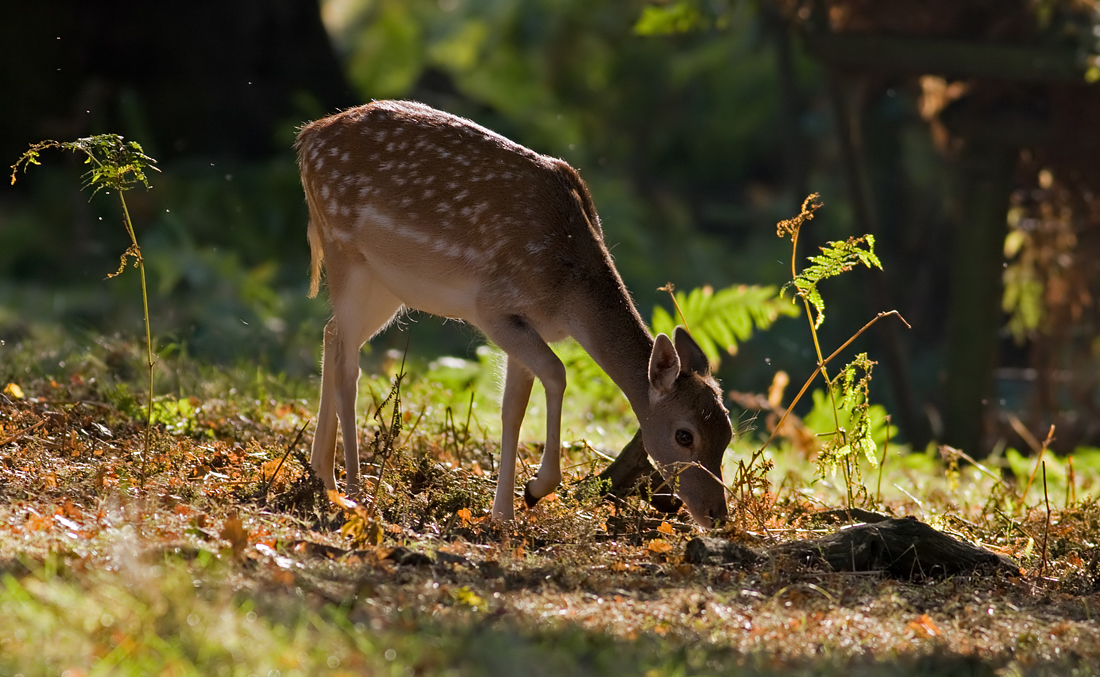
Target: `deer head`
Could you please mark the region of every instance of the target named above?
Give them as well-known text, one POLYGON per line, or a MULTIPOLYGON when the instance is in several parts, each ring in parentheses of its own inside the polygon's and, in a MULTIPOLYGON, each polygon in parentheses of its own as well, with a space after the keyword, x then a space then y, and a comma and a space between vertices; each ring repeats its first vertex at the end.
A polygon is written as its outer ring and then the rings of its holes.
POLYGON ((677 326, 672 340, 660 333, 655 339, 649 365, 649 412, 642 424, 642 435, 645 448, 666 481, 683 501, 693 518, 701 525, 710 526, 717 520, 726 520, 727 512, 721 467, 724 452, 732 437, 732 430, 727 411, 721 403, 721 391, 711 374, 707 357, 686 331, 677 326))

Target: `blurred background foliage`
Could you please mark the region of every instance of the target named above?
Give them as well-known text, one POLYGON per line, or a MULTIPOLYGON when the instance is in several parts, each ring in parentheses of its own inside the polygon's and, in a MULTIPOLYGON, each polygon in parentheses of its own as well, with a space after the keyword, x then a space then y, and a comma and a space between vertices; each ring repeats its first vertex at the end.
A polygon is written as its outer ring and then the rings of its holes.
MULTIPOLYGON (((657 303, 672 308, 657 286, 783 285, 791 272, 787 243, 775 236, 775 222, 794 215, 807 193, 819 192, 826 206, 802 237, 804 256, 826 241, 872 232, 886 272, 858 271, 821 286, 831 305, 821 338, 828 353, 880 310, 898 309, 914 328, 881 327, 852 347, 881 362, 875 390, 908 440, 919 445, 933 438, 983 452, 1020 444, 1012 418, 1042 439, 1051 423, 1058 424, 1057 448, 1100 443, 1100 343, 1097 339, 1098 130, 1097 6, 1087 0, 773 0, 235 0, 200 9, 179 1, 40 0, 1 8, 0 152, 13 163, 29 142, 112 131, 139 142, 161 165, 152 190, 128 194, 151 278, 154 328, 161 348, 221 365, 254 362, 290 375, 315 374, 327 306, 307 299, 306 211, 290 146, 300 123, 373 98, 414 98, 472 119, 541 152, 562 157, 579 169, 592 190, 616 263, 647 319, 657 303)), ((68 157, 36 169, 0 195, 0 340, 10 346, 59 325, 76 332, 136 335, 139 322, 135 276, 107 280, 126 242, 113 203, 79 192, 79 162, 68 157)), ((799 381, 813 370, 813 352, 801 323, 783 319, 721 363, 723 383, 734 391, 764 392, 780 369, 799 381)), ((440 355, 474 356, 480 340, 470 328, 414 316, 376 341, 370 361, 406 344, 424 362, 440 355)))

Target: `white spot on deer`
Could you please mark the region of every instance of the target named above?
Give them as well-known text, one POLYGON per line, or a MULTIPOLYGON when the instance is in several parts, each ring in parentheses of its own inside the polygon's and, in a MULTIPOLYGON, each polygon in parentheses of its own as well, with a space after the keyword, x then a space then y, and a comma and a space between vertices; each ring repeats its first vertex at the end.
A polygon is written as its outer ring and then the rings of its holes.
POLYGON ((464 189, 454 195, 455 202, 460 202, 464 200, 469 195, 468 190, 464 189))
POLYGON ((384 141, 388 133, 384 130, 378 130, 374 135, 375 140, 380 143, 384 141))
MULTIPOLYGON (((428 199, 432 198, 436 193, 436 191, 432 189, 426 189, 423 193, 423 198, 428 199)), ((440 205, 445 204, 444 202, 440 205)))
POLYGON ((341 155, 341 161, 345 163, 349 161, 350 157, 350 153, 346 151, 341 155))
POLYGON ((434 247, 438 244, 434 237, 429 233, 410 228, 408 228, 397 231, 399 234, 413 240, 422 245, 432 245, 434 247))
POLYGON ((399 187, 403 186, 406 182, 406 178, 400 175, 397 175, 392 178, 393 183, 399 187))
POLYGON ((448 257, 454 259, 461 258, 464 252, 464 248, 458 244, 453 244, 447 245, 441 242, 436 245, 436 250, 448 257))
POLYGON ((395 150, 396 145, 395 143, 391 141, 391 142, 387 143, 385 147, 386 151, 391 152, 395 150))
POLYGON ((532 255, 537 255, 541 253, 545 250, 545 245, 537 242, 530 242, 525 246, 525 250, 532 255))
POLYGON ((331 193, 329 185, 326 183, 321 186, 321 195, 324 200, 329 200, 331 193))
POLYGON ((364 204, 357 207, 358 225, 361 229, 365 226, 372 226, 391 231, 396 230, 396 223, 393 218, 377 209, 374 205, 368 204, 364 204))
POLYGON ((339 147, 335 146, 333 146, 333 147, 329 149, 329 155, 333 157, 335 157, 340 151, 339 147))
POLYGON ((320 171, 324 165, 324 163, 323 159, 318 159, 315 163, 315 171, 320 171))
POLYGON ((368 196, 373 192, 373 188, 368 185, 359 188, 358 194, 360 198, 364 198, 368 196))

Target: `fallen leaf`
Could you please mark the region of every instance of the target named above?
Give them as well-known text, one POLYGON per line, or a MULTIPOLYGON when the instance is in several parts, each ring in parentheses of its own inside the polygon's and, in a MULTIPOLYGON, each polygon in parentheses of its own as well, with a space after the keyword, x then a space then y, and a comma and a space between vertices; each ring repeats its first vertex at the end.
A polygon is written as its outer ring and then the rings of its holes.
POLYGON ((647 548, 652 552, 662 554, 670 552, 673 548, 673 546, 663 539, 653 539, 648 543, 647 548))
POLYGON ((927 614, 923 614, 916 619, 908 624, 909 629, 913 630, 916 634, 925 637, 935 637, 941 635, 940 631, 934 621, 927 614))
POLYGON ((239 517, 235 513, 223 522, 219 537, 229 542, 235 556, 238 554, 248 545, 248 533, 239 517))

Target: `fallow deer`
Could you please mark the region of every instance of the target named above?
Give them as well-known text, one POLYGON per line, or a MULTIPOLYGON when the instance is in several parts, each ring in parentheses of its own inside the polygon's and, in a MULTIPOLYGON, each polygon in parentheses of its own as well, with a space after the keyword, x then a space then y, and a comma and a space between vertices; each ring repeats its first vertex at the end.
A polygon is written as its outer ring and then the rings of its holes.
POLYGON ((333 314, 324 331, 321 397, 310 464, 328 488, 333 488, 337 421, 342 433, 348 494, 357 492, 359 470, 355 413, 360 347, 407 309, 471 322, 507 354, 502 405, 503 430, 498 481, 491 515, 496 520, 513 520, 518 436, 536 376, 546 392, 546 440, 540 467, 524 492, 529 507, 560 484, 560 426, 566 372, 547 344, 573 336, 624 392, 638 418, 646 450, 699 524, 707 526, 727 516, 720 461, 731 438, 731 425, 705 355, 684 329, 652 337, 638 314, 609 254, 589 191, 577 172, 564 161, 538 154, 468 120, 413 102, 377 101, 304 125, 297 138, 298 164, 310 214, 308 237, 312 254, 310 297, 316 295, 323 263, 333 314))

